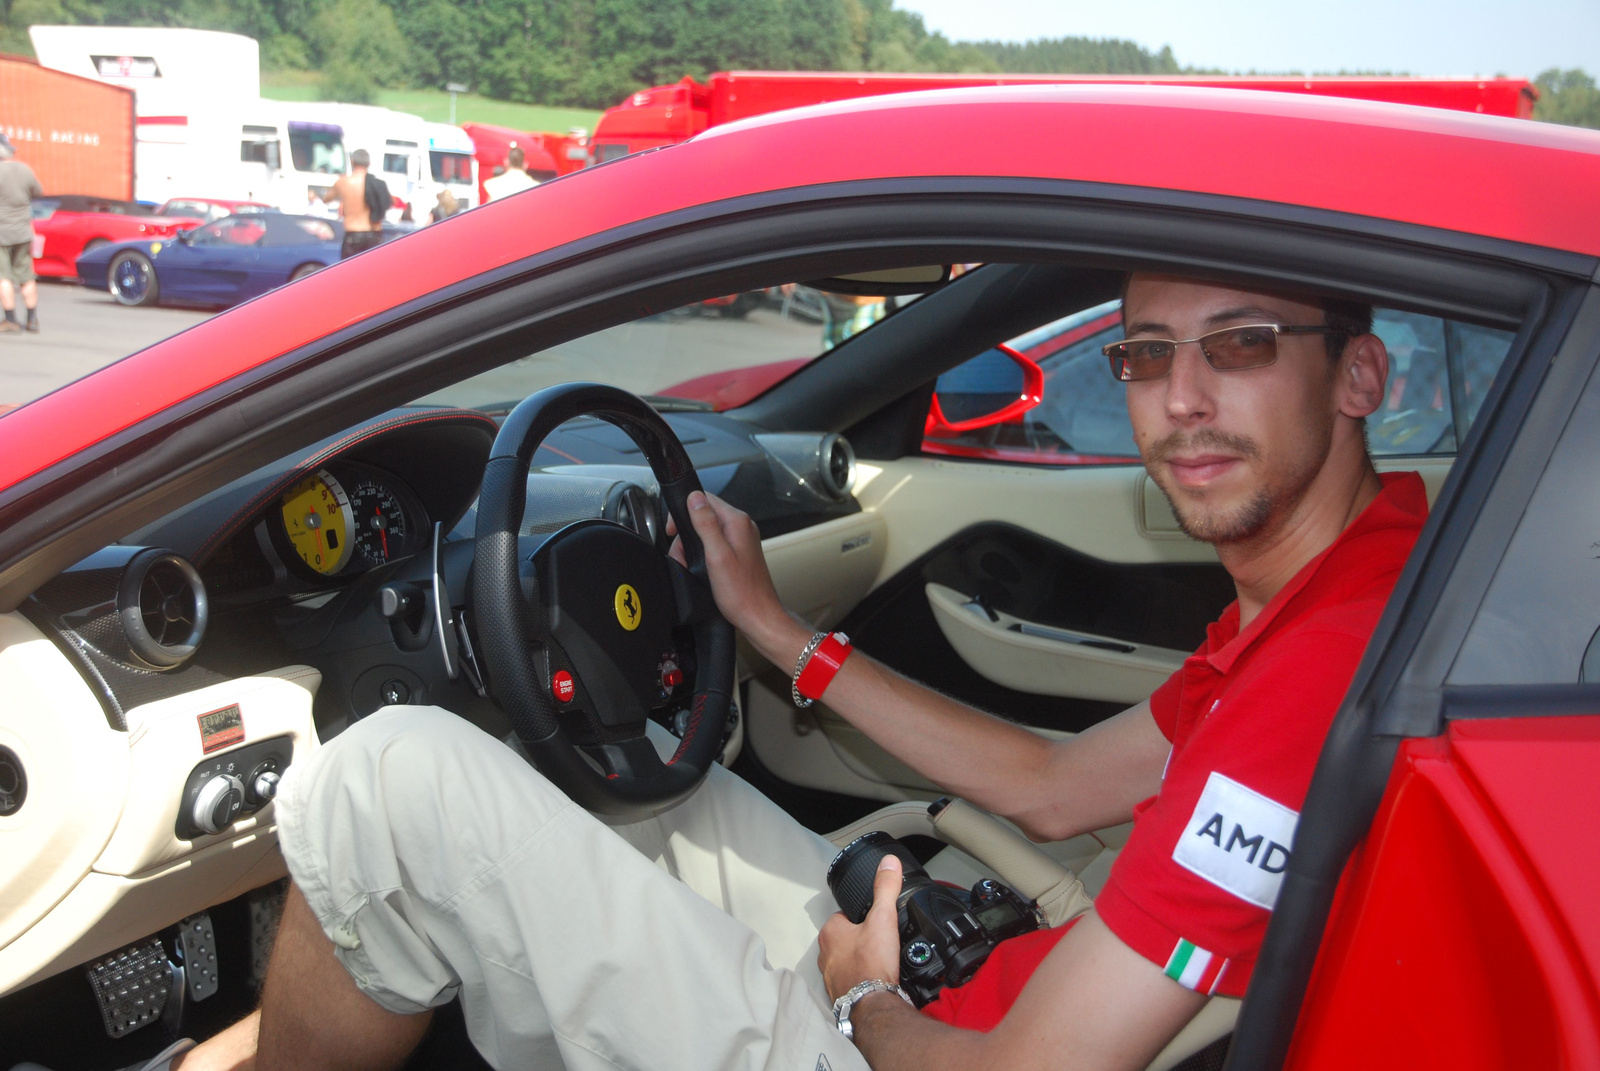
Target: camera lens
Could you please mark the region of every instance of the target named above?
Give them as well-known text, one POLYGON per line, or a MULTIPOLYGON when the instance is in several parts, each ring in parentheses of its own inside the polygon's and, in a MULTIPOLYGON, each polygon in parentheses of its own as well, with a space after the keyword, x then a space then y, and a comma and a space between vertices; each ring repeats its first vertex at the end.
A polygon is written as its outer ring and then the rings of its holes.
POLYGON ((916 887, 932 882, 911 851, 885 831, 872 831, 858 838, 842 849, 829 866, 827 874, 827 883, 842 911, 851 922, 859 925, 865 918, 873 902, 875 873, 883 856, 893 854, 901 860, 903 872, 902 896, 916 887))

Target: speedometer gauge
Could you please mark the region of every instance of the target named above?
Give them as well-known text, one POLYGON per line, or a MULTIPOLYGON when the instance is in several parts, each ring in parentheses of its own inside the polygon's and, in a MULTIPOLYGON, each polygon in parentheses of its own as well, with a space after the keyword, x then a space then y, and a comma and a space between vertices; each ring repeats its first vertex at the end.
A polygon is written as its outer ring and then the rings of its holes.
POLYGON ((336 478, 324 468, 297 484, 283 496, 281 510, 284 527, 295 553, 311 568, 323 575, 333 575, 348 561, 351 551, 353 520, 349 499, 336 478))
POLYGON ((351 488, 351 506, 355 521, 354 540, 357 550, 370 566, 381 565, 404 553, 407 541, 407 528, 405 512, 396 494, 382 482, 370 477, 364 477, 351 488))

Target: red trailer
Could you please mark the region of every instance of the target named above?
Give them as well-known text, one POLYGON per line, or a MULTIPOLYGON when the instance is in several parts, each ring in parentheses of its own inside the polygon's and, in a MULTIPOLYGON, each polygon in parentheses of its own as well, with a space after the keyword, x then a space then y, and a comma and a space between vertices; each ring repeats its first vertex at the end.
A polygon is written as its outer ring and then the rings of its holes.
POLYGON ((589 162, 587 139, 572 133, 564 135, 547 132, 528 132, 494 125, 468 122, 460 125, 473 141, 479 168, 479 204, 486 203, 488 198, 482 184, 505 167, 509 151, 513 146, 522 147, 525 157, 525 169, 531 177, 541 182, 579 169, 589 162))
POLYGON ((30 165, 48 194, 73 194, 122 201, 134 199, 135 104, 133 90, 42 67, 32 59, 0 54, 0 128, 12 142, 19 158, 30 165))
POLYGON ((1180 85, 1252 89, 1383 101, 1529 119, 1538 93, 1527 79, 1426 79, 1403 77, 1233 77, 1058 75, 910 74, 738 71, 713 73, 705 85, 686 77, 680 83, 641 90, 602 114, 592 140, 594 160, 599 163, 641 150, 684 141, 709 127, 781 110, 867 96, 973 86, 1051 84, 1180 85))

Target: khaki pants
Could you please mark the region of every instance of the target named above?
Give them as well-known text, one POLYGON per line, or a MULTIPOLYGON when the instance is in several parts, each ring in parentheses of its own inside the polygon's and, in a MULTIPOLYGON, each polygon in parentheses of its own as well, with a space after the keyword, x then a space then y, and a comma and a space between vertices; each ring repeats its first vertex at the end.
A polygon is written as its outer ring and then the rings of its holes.
MULTIPOLYGON (((640 1069, 756 1069, 865 1071, 865 1060, 834 1028, 816 962, 816 933, 836 907, 823 877, 835 850, 827 840, 802 828, 756 790, 718 765, 691 798, 642 822, 607 826, 571 802, 510 748, 447 711, 426 707, 389 708, 361 721, 285 776, 276 804, 281 842, 290 870, 353 980, 391 1012, 414 1013, 461 997, 469 1035, 495 1068, 640 1069)), ((663 730, 657 746, 675 745, 663 730)))

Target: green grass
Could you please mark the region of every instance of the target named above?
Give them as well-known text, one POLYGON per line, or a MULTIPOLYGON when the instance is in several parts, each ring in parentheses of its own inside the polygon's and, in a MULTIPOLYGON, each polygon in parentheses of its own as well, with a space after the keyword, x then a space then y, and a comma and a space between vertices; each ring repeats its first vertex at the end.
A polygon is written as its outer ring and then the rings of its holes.
MULTIPOLYGON (((459 94, 457 100, 456 123, 477 122, 527 131, 548 131, 562 133, 575 126, 593 131, 601 113, 593 110, 525 104, 494 100, 473 94, 459 94)), ((418 115, 427 120, 445 122, 450 118, 449 94, 441 90, 414 89, 400 90, 379 89, 375 103, 381 106, 418 115)), ((264 98, 289 101, 311 101, 322 98, 316 76, 300 72, 264 73, 261 93, 264 98)))

